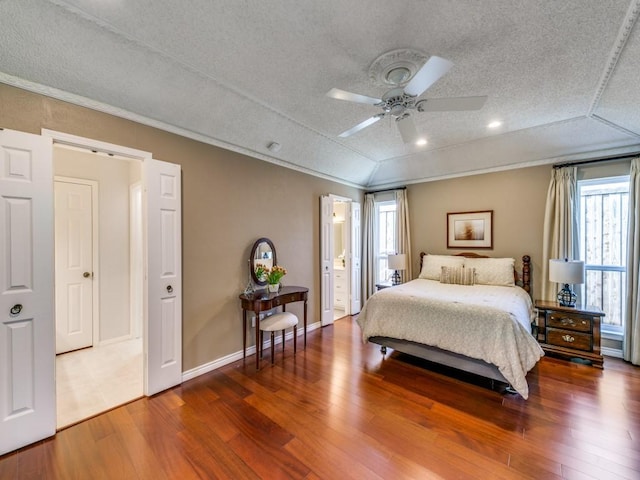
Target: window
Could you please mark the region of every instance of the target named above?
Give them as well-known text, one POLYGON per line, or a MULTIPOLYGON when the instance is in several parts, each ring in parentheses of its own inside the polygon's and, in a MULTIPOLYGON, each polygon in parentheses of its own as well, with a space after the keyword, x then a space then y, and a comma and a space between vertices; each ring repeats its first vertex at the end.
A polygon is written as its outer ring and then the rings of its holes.
POLYGON ((602 324, 602 332, 623 335, 624 325, 627 243, 629 176, 587 180, 578 182, 580 201, 580 223, 581 257, 585 262, 585 279, 584 292, 585 304, 600 307, 605 313, 602 324))
POLYGON ((375 241, 376 259, 376 268, 375 281, 378 283, 388 280, 393 272, 387 268, 388 264, 388 254, 396 254, 396 203, 394 199, 390 201, 376 201, 375 206, 375 217, 376 221, 375 226, 376 237, 375 241))

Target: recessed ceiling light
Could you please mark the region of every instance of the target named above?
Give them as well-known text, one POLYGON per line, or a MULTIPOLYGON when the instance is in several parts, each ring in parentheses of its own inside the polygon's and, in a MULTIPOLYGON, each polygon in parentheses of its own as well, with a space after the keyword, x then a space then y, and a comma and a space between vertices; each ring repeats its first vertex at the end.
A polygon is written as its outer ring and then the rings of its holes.
POLYGON ((496 128, 502 125, 502 122, 500 121, 493 121, 486 126, 489 128, 496 128))
POLYGON ((422 146, 427 144, 427 140, 423 138, 419 138, 415 143, 419 146, 422 146))

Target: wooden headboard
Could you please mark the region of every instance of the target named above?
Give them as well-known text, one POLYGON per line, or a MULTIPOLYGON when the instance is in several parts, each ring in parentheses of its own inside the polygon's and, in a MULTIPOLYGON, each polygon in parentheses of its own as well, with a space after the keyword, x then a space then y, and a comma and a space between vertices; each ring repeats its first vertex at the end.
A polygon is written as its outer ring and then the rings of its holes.
MULTIPOLYGON (((529 255, 524 255, 522 258, 522 273, 521 277, 522 283, 522 287, 527 293, 531 294, 531 283, 530 274, 531 260, 529 255)), ((486 255, 483 255, 472 252, 463 252, 455 255, 456 256, 460 256, 468 258, 492 258, 486 255)), ((426 253, 424 252, 420 252, 420 271, 422 271, 423 258, 426 253)), ((519 277, 518 273, 514 268, 514 280, 517 285, 520 278, 519 277)))

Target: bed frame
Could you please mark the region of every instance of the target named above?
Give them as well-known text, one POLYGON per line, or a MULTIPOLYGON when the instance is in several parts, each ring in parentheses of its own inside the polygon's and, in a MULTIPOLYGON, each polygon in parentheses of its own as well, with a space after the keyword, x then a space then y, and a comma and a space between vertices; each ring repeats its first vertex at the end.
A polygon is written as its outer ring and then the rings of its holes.
MULTIPOLYGON (((382 355, 386 354, 387 348, 442 365, 490 379, 492 390, 494 387, 494 380, 507 385, 506 389, 507 393, 516 393, 495 365, 463 355, 420 343, 387 337, 369 337, 369 342, 380 345, 382 355)), ((522 259, 523 265, 521 282, 519 281, 517 271, 514 270, 514 277, 518 285, 531 295, 530 270, 530 257, 526 254, 522 259)), ((469 252, 465 252, 457 255, 469 258, 488 258, 490 257, 469 252)), ((422 268, 422 263, 425 252, 420 252, 420 271, 422 268)))

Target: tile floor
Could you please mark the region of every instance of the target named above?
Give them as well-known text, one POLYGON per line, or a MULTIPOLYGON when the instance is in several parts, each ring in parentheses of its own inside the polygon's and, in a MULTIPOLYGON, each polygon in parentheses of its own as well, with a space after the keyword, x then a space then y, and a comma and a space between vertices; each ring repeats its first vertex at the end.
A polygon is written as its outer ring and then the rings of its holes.
POLYGON ((70 352, 56 357, 57 428, 65 427, 140 397, 143 395, 143 372, 142 339, 134 339, 117 343, 70 352))

